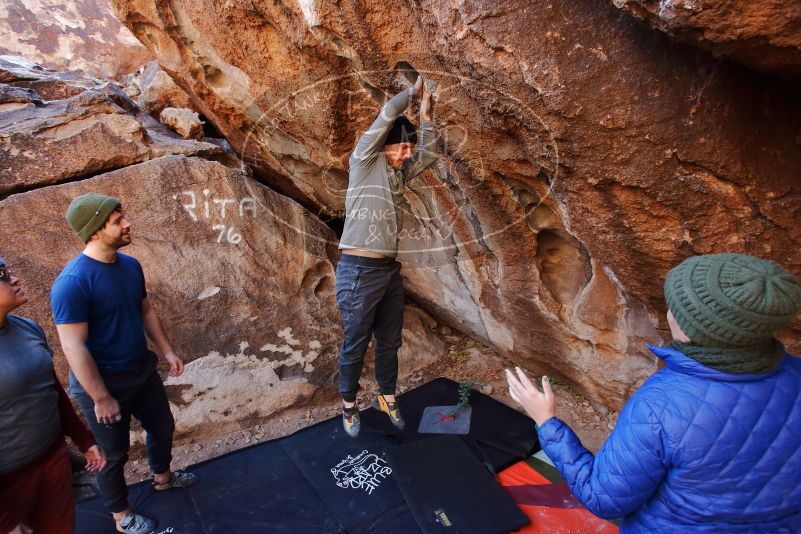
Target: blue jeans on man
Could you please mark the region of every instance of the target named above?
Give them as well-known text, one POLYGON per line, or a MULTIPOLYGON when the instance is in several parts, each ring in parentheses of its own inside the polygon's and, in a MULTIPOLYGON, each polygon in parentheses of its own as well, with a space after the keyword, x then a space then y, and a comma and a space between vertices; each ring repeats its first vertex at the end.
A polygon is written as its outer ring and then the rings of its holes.
POLYGON ((109 392, 120 404, 122 420, 112 424, 101 424, 96 419, 93 401, 70 372, 70 391, 85 417, 97 443, 106 453, 107 465, 96 477, 100 496, 103 502, 112 513, 123 512, 128 506, 127 500, 128 492, 124 475, 124 468, 128 459, 131 417, 135 417, 146 431, 146 447, 149 466, 153 473, 164 473, 169 470, 172 457, 172 444, 175 425, 163 384, 156 370, 157 356, 149 351, 146 357, 134 368, 129 371, 101 374, 109 392))
POLYGON ((401 264, 392 258, 381 259, 343 254, 337 266, 335 287, 337 301, 342 315, 344 330, 344 338, 340 353, 339 366, 340 376, 339 391, 345 402, 355 402, 359 386, 359 380, 363 366, 365 353, 371 338, 375 336, 375 371, 380 393, 386 395, 395 395, 398 367, 397 352, 401 345, 404 305, 403 279, 400 273, 401 264))

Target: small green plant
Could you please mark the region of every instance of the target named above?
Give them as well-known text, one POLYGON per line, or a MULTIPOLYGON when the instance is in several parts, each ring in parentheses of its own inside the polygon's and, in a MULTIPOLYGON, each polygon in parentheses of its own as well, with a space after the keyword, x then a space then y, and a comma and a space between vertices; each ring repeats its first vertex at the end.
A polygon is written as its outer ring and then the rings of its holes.
POLYGON ((551 375, 548 375, 549 381, 552 384, 550 385, 561 386, 565 386, 565 384, 561 382, 556 379, 551 375))
POLYGON ((468 407, 470 404, 470 393, 475 383, 471 380, 466 381, 460 382, 459 387, 458 393, 459 397, 458 408, 462 409, 468 407))
POLYGON ((454 409, 449 415, 454 418, 458 417, 459 413, 470 406, 470 393, 474 385, 474 381, 469 380, 460 382, 458 392, 459 399, 457 404, 454 409))

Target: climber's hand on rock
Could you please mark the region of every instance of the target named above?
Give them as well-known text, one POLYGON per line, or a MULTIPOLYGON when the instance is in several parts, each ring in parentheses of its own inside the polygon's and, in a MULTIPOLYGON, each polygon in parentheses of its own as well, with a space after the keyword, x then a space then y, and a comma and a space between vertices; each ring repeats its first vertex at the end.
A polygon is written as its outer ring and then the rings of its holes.
POLYGON ((433 102, 432 93, 425 84, 423 84, 421 97, 420 114, 422 120, 431 121, 433 112, 433 102))
POLYGON ((542 377, 542 392, 533 384, 519 367, 516 367, 514 373, 508 369, 505 371, 511 398, 522 405, 528 415, 535 420, 538 425, 542 425, 550 418, 555 416, 556 402, 555 396, 547 376, 542 377))
POLYGON ((414 95, 417 97, 421 97, 423 93, 423 91, 425 87, 424 81, 422 76, 418 75, 418 77, 414 85, 414 95))

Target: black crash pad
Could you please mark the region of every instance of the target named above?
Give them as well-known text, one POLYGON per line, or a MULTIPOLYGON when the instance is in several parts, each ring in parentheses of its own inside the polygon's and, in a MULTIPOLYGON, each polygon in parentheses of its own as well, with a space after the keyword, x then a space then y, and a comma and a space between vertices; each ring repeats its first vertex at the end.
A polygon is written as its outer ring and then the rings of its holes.
MULTIPOLYGON (((400 445, 438 436, 416 433, 425 406, 455 404, 458 399, 458 383, 441 377, 401 395, 398 402, 406 420, 406 429, 399 433, 385 415, 372 409, 362 411, 362 432, 355 440, 345 434, 339 417, 324 421, 288 436, 229 453, 186 468, 200 476, 200 484, 192 488, 155 493, 146 482, 130 487, 130 502, 134 509, 158 521, 157 534, 360 533, 405 534, 421 532, 388 464, 388 451, 400 445)), ((534 424, 528 417, 474 390, 470 395, 473 409, 471 433, 457 437, 489 468, 500 470, 539 449, 534 424)), ((115 534, 114 524, 97 497, 77 503, 77 534, 115 534)))
POLYGON ((455 436, 444 436, 437 438, 417 441, 392 448, 387 452, 394 476, 421 529, 427 534, 449 533, 454 534, 501 534, 519 529, 529 524, 529 519, 464 443, 455 436))

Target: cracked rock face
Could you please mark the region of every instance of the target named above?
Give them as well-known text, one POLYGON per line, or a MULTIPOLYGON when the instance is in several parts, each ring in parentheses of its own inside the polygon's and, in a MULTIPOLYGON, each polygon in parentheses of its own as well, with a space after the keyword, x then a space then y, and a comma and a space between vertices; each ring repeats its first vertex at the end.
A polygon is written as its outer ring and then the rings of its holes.
MULTIPOLYGON (((436 94, 435 120, 443 138, 443 157, 434 168, 407 185, 401 257, 409 291, 429 312, 497 349, 518 364, 566 379, 594 398, 616 408, 655 366, 643 343, 658 343, 667 330, 661 287, 667 270, 691 254, 737 250, 771 258, 801 275, 801 149, 801 110, 796 85, 765 79, 673 42, 602 0, 566 0, 534 5, 525 1, 403 3, 312 1, 244 4, 217 0, 112 0, 118 16, 157 57, 163 67, 264 182, 325 217, 343 217, 348 155, 385 100, 423 72, 436 94)), ((800 348, 797 328, 783 336, 792 348, 800 348)))
POLYGON ((21 56, 0 56, 0 83, 6 84, 10 86, 34 91, 43 100, 57 100, 69 98, 90 89, 100 90, 106 84, 102 80, 76 72, 59 72, 48 69, 21 56))
POLYGON ((790 78, 801 78, 801 3, 775 0, 753 0, 746 2, 722 2, 715 0, 612 0, 613 4, 678 40, 699 46, 718 56, 730 58, 759 71, 790 78))
POLYGON ((39 80, 48 80, 47 89, 62 85, 76 90, 76 95, 56 100, 47 99, 33 89, 16 85, 10 79, 8 84, 0 83, 0 199, 12 193, 79 178, 170 154, 197 155, 205 157, 226 157, 224 150, 211 143, 181 139, 141 110, 114 83, 85 89, 71 80, 62 80, 57 73, 39 71, 39 80))

